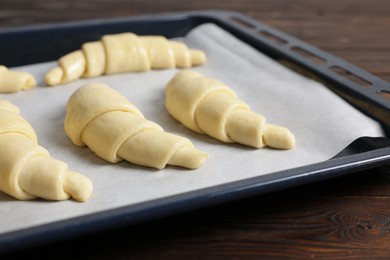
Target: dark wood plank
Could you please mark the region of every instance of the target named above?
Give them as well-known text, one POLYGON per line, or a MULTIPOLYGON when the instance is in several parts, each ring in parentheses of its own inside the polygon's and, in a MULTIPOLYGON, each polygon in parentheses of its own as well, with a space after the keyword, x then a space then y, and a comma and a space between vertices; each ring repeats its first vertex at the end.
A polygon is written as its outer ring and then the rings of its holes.
MULTIPOLYGON (((373 169, 330 180, 247 199, 134 226, 129 226, 114 230, 32 249, 15 255, 30 257, 59 257, 64 260, 75 256, 99 259, 144 258, 148 259, 185 258, 197 259, 202 258, 271 258, 275 259, 286 258, 365 259, 390 258, 390 178, 385 178, 381 169, 373 169)), ((0 27, 19 26, 40 23, 56 22, 191 10, 218 9, 235 10, 255 18, 338 56, 390 82, 390 5, 387 0, 332 0, 324 1, 302 0, 229 0, 225 1, 207 0, 191 1, 169 0, 162 1, 112 0, 85 1, 1 0, 0 5, 0 27)))
MULTIPOLYGON (((139 258, 188 258, 195 259, 207 257, 231 258, 252 257, 268 257, 277 258, 293 256, 298 259, 317 257, 340 259, 346 256, 371 259, 381 256, 390 256, 390 230, 390 196, 385 196, 349 194, 340 190, 348 190, 347 185, 360 185, 354 178, 344 177, 338 179, 247 199, 207 209, 200 210, 153 222, 102 233, 97 236, 88 236, 50 246, 51 250, 61 252, 61 259, 72 257, 76 251, 79 257, 93 256, 99 258, 121 259, 126 257, 139 258), (335 186, 338 191, 332 192, 335 186)), ((36 257, 53 256, 52 252, 46 253, 47 246, 18 254, 22 256, 36 257)), ((366 182, 371 180, 370 172, 358 173, 357 180, 366 182)), ((367 186, 361 183, 360 187, 367 186)))

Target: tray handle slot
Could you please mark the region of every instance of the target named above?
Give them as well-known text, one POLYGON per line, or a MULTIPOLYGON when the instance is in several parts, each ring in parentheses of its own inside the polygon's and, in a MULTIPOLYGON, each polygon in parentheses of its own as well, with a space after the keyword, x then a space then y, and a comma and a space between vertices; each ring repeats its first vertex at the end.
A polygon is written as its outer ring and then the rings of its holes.
POLYGON ((250 28, 251 29, 256 28, 256 25, 252 24, 252 23, 241 18, 236 16, 234 16, 229 19, 236 24, 237 24, 242 27, 246 28, 250 28))
POLYGON ((306 50, 301 47, 298 47, 294 46, 290 49, 294 52, 316 64, 323 64, 327 62, 327 60, 317 55, 312 53, 312 52, 306 50))
POLYGON ((367 88, 368 87, 372 87, 373 85, 373 83, 367 80, 366 80, 359 76, 355 74, 350 71, 339 66, 330 66, 329 69, 339 75, 359 85, 359 86, 367 88))
POLYGON ((258 30, 258 34, 275 43, 279 45, 284 45, 288 44, 288 41, 276 35, 264 30, 260 30, 259 32, 258 30))
POLYGON ((390 91, 384 90, 381 90, 377 91, 377 94, 382 97, 386 100, 390 102, 390 91))

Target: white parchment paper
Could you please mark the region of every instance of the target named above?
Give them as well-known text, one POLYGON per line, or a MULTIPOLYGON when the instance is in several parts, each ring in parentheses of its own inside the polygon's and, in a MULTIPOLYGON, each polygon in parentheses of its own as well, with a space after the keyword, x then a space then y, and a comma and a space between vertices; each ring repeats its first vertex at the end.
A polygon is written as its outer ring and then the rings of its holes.
POLYGON ((211 23, 193 29, 183 40, 191 47, 204 50, 208 58, 207 64, 193 69, 206 75, 218 79, 236 91, 239 97, 248 103, 252 110, 265 115, 269 123, 287 126, 296 136, 296 148, 286 151, 274 150, 269 148, 253 149, 239 145, 222 143, 207 136, 194 133, 184 127, 170 116, 164 106, 164 86, 178 70, 161 70, 142 73, 133 73, 105 76, 89 79, 81 79, 69 84, 53 87, 46 87, 42 80, 45 73, 54 65, 56 61, 15 68, 14 69, 33 72, 40 86, 28 91, 11 94, 2 94, 0 97, 8 100, 19 106, 22 116, 31 123, 39 138, 39 144, 49 150, 52 157, 67 162, 70 169, 84 174, 90 178, 94 185, 94 193, 86 203, 79 203, 72 200, 57 202, 40 200, 20 201, 0 192, 0 234, 84 215, 98 212, 239 180, 327 160, 359 136, 384 136, 379 124, 359 112, 319 83, 301 76, 289 70, 250 47, 211 23), (88 149, 74 146, 63 131, 63 122, 65 115, 65 105, 70 95, 78 88, 88 82, 102 82, 119 91, 138 107, 147 118, 159 124, 167 131, 190 138, 196 147, 211 154, 209 160, 198 170, 189 170, 169 166, 162 170, 155 170, 123 162, 113 165, 101 159, 88 149))

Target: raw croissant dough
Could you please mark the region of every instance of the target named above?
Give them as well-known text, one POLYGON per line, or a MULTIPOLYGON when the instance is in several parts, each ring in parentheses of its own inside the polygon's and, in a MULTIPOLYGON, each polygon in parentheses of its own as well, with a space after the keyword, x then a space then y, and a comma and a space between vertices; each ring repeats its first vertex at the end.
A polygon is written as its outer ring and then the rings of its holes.
POLYGON ((274 148, 283 149, 290 149, 294 147, 295 143, 294 135, 286 128, 279 126, 267 124, 264 116, 251 111, 248 105, 239 99, 234 91, 215 79, 207 78, 196 72, 192 71, 181 71, 176 74, 168 83, 165 90, 166 96, 166 108, 172 116, 189 128, 199 133, 207 134, 221 141, 230 143, 235 142, 254 147, 260 148, 266 145, 274 148))
POLYGON ((52 200, 65 200, 71 197, 79 201, 86 201, 91 195, 93 188, 91 181, 85 176, 75 172, 68 171, 67 163, 51 158, 48 151, 37 143, 37 137, 31 125, 25 119, 20 116, 18 107, 5 100, 0 100, 0 191, 4 192, 20 200, 26 200, 38 197, 43 199, 52 200))
POLYGON ((169 40, 162 36, 140 36, 130 32, 103 36, 101 41, 89 42, 82 45, 82 49, 70 53, 60 58, 57 66, 45 75, 45 81, 47 85, 54 85, 66 83, 84 77, 94 77, 106 74, 110 74, 126 72, 145 71, 152 69, 166 69, 175 67, 184 68, 203 64, 206 59, 205 55, 202 51, 190 49, 184 44, 176 41, 169 40))
POLYGON ((27 90, 32 88, 36 86, 37 84, 35 79, 32 74, 26 72, 22 72, 11 70, 10 70, 4 66, 0 65, 0 93, 4 93, 17 92, 21 90, 27 90))
POLYGON ((118 92, 106 85, 93 83, 85 85, 74 92, 68 101, 67 106, 67 112, 64 125, 66 133, 75 145, 82 146, 86 145, 100 157, 110 162, 115 163, 124 159, 135 164, 162 169, 168 164, 185 167, 192 169, 200 167, 208 158, 208 154, 198 150, 194 147, 190 140, 186 138, 165 132, 160 126, 153 122, 145 119, 139 109, 118 92))

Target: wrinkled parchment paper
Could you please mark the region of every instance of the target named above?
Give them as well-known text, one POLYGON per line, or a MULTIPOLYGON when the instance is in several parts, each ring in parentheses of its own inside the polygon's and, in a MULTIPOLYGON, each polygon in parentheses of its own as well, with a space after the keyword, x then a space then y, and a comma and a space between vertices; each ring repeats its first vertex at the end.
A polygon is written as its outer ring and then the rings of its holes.
POLYGON ((359 112, 319 83, 294 73, 245 44, 215 25, 205 24, 194 29, 183 39, 190 47, 204 50, 208 58, 207 64, 193 69, 206 75, 218 79, 236 91, 239 97, 250 105, 252 110, 264 115, 270 123, 286 126, 296 135, 296 148, 286 151, 274 150, 269 148, 253 149, 239 145, 222 143, 207 136, 194 133, 184 127, 170 116, 164 106, 164 86, 175 73, 175 69, 113 75, 87 79, 81 79, 69 84, 47 88, 42 80, 45 73, 54 65, 56 61, 14 68, 33 73, 38 81, 39 86, 29 91, 0 95, 0 97, 8 100, 19 106, 22 116, 31 123, 39 138, 39 144, 49 150, 52 157, 67 162, 70 170, 82 173, 89 177, 94 185, 94 194, 85 204, 72 201, 51 202, 42 200, 20 201, 0 192, 0 234, 84 215, 98 212, 217 185, 327 160, 359 136, 384 136, 379 124, 359 112), (88 149, 74 146, 63 131, 63 122, 65 114, 65 105, 70 95, 78 88, 88 82, 102 82, 119 91, 138 107, 147 118, 159 124, 167 131, 190 138, 196 147, 211 154, 209 160, 198 170, 189 170, 169 166, 162 170, 155 170, 123 162, 113 165, 101 159, 88 149))

